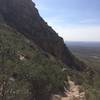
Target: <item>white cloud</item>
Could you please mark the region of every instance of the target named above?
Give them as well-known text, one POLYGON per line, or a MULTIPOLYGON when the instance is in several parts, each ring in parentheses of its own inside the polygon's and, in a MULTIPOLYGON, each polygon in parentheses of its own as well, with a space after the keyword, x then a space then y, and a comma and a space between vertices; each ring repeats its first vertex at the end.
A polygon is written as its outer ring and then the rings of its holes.
POLYGON ((49 25, 53 26, 63 24, 64 23, 64 19, 63 16, 51 16, 44 19, 47 20, 49 25))
MULTIPOLYGON (((46 0, 42 1, 43 0, 34 0, 32 1, 36 2, 36 6, 39 10, 40 13, 41 11, 41 15, 44 15, 44 13, 48 15, 49 16, 42 16, 47 22, 48 24, 54 28, 57 33, 65 39, 63 40, 80 41, 100 41, 100 27, 99 23, 98 25, 93 25, 93 23, 97 23, 98 21, 98 19, 87 17, 87 18, 75 20, 80 22, 74 22, 78 24, 71 24, 73 25, 66 23, 68 22, 63 22, 65 21, 65 17, 62 15, 62 11, 58 10, 57 10, 56 9, 56 14, 53 13, 52 9, 49 8, 46 4, 46 0), (59 12, 58 14, 57 11, 59 12), (43 2, 45 3, 42 3, 43 2)), ((72 14, 70 13, 71 16, 77 16, 72 14)), ((72 20, 71 18, 68 19, 72 20)))
POLYGON ((100 41, 100 26, 90 26, 92 25, 88 26, 81 26, 77 25, 75 26, 62 26, 64 27, 60 26, 55 26, 55 29, 59 34, 61 36, 65 39, 63 40, 76 41, 100 41))
POLYGON ((80 20, 80 23, 84 24, 88 23, 86 24, 90 23, 92 24, 93 23, 98 23, 99 19, 94 18, 90 18, 88 19, 84 19, 80 20))
POLYGON ((53 27, 53 28, 60 36, 64 38, 65 42, 66 40, 71 41, 100 41, 100 25, 86 24, 66 24, 63 19, 63 17, 59 16, 60 17, 57 16, 53 16, 55 17, 50 17, 45 19, 47 20, 49 25, 53 27))
POLYGON ((64 38, 65 42, 66 40, 71 41, 100 41, 100 25, 86 24, 66 24, 63 19, 63 16, 55 16, 53 17, 53 16, 45 19, 47 20, 49 25, 53 27, 53 28, 60 36, 64 38))

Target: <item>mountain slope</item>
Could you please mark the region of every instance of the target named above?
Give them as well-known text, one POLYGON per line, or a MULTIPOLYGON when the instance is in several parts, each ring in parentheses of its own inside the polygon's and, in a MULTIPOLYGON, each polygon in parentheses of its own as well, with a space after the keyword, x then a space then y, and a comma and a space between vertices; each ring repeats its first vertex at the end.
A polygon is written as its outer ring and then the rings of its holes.
POLYGON ((65 86, 68 91, 69 86, 67 78, 67 76, 70 76, 73 81, 77 84, 88 84, 92 82, 93 74, 91 70, 84 63, 80 61, 74 56, 73 55, 65 45, 63 39, 57 35, 57 33, 49 26, 45 22, 40 16, 36 8, 35 9, 35 4, 30 0, 0 0, 0 100, 51 100, 51 96, 55 94, 64 94, 64 88, 65 86), (66 84, 64 83, 66 80, 66 84))
POLYGON ((40 16, 37 9, 35 8, 35 4, 31 1, 33 0, 0 0, 0 13, 3 17, 6 23, 17 30, 18 31, 24 34, 24 35, 35 43, 45 51, 48 52, 64 63, 72 68, 79 70, 83 70, 86 69, 86 65, 83 65, 85 64, 79 61, 79 60, 75 58, 69 50, 64 43, 63 39, 60 37, 58 35, 51 27, 47 25, 47 24, 40 16))
POLYGON ((64 83, 63 83, 66 78, 64 77, 64 73, 62 73, 62 69, 64 66, 64 65, 57 61, 55 59, 53 56, 39 49, 36 45, 26 38, 20 33, 11 28, 6 25, 0 25, 0 90, 0 100, 33 100, 34 97, 37 100, 49 100, 50 98, 51 93, 61 92, 65 91, 63 89, 64 83))
MULTIPOLYGON (((0 100, 33 100, 34 98, 37 100, 51 100, 51 96, 55 94, 63 94, 65 90, 64 91, 64 86, 65 86, 67 90, 69 87, 67 79, 67 75, 69 75, 72 79, 72 80, 78 84, 82 84, 90 81, 89 73, 76 71, 71 69, 70 70, 68 66, 66 66, 59 61, 56 60, 55 57, 46 52, 44 52, 41 48, 36 45, 22 34, 13 29, 5 24, 1 24, 0 25, 0 90, 0 100), (63 82, 66 81, 66 84, 63 82), (63 70, 66 69, 66 71, 63 70)), ((4 23, 3 20, 1 21, 4 23)))

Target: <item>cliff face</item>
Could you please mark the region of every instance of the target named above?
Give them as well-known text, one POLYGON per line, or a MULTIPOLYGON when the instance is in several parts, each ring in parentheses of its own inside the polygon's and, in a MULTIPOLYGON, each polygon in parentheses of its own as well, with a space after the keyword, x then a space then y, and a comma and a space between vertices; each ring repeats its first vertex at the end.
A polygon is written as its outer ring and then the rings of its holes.
POLYGON ((7 24, 14 28, 18 31, 22 33, 28 38, 30 39, 35 43, 41 48, 45 51, 48 52, 53 55, 58 59, 60 60, 67 65, 78 70, 82 70, 86 68, 85 67, 83 63, 79 61, 73 56, 64 43, 63 39, 60 37, 58 35, 51 27, 47 25, 47 24, 40 16, 37 9, 35 8, 35 4, 31 1, 33 0, 0 0, 0 12, 7 24))

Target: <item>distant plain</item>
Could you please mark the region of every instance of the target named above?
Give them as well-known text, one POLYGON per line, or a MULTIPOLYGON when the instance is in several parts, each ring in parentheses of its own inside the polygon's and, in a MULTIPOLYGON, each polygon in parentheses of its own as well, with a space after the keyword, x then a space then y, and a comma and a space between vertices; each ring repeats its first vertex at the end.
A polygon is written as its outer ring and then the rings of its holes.
POLYGON ((89 65, 98 72, 99 71, 100 73, 100 42, 66 42, 67 45, 74 55, 75 55, 89 65))

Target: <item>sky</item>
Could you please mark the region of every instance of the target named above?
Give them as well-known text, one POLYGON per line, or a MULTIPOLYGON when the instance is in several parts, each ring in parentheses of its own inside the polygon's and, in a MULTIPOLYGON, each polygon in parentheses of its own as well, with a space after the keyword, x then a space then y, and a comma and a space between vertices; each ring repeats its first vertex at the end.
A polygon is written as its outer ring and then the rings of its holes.
POLYGON ((48 24, 48 25, 52 26, 52 27, 60 36, 64 38, 65 41, 100 41, 100 0, 33 0, 34 3, 35 1, 36 7, 37 8, 38 8, 40 14, 43 18, 48 24))

